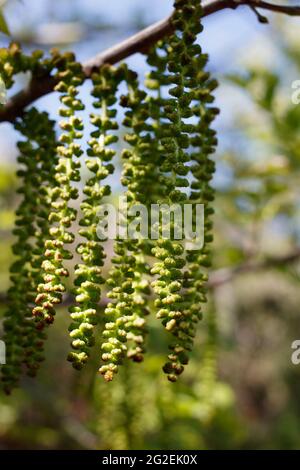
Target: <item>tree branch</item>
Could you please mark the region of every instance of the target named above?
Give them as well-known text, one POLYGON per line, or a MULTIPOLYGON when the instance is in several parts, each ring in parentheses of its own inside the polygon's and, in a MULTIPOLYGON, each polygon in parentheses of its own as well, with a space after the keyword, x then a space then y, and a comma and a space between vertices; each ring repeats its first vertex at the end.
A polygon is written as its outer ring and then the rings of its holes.
MULTIPOLYGON (((83 64, 83 67, 86 77, 90 77, 93 71, 97 69, 105 63, 114 64, 138 52, 145 52, 148 48, 159 40, 171 34, 173 30, 171 21, 172 15, 152 25, 114 46, 90 59, 83 64)), ((21 115, 26 107, 39 98, 53 91, 56 82, 54 78, 50 76, 46 76, 37 78, 33 77, 29 84, 28 88, 13 96, 0 111, 0 122, 8 121, 13 122, 17 117, 21 115)), ((247 6, 255 10, 259 8, 270 11, 295 16, 300 16, 300 6, 288 6, 276 5, 260 0, 210 0, 203 5, 203 16, 205 17, 217 12, 228 8, 235 9, 240 6, 247 6)))
MULTIPOLYGON (((240 274, 250 272, 254 272, 281 267, 295 263, 300 260, 300 247, 298 247, 289 253, 280 257, 272 257, 261 260, 257 260, 244 262, 239 265, 233 267, 223 268, 210 272, 209 280, 206 285, 210 289, 214 289, 232 281, 237 276, 240 274)), ((68 293, 60 306, 69 306, 75 299, 68 293)), ((0 292, 0 305, 7 303, 8 299, 6 294, 0 292)), ((109 299, 105 297, 101 299, 99 306, 103 307, 103 308, 107 306, 109 299)))
POLYGON ((300 14, 300 6, 295 6, 281 5, 271 4, 271 3, 260 0, 254 0, 250 2, 244 1, 243 4, 246 5, 252 6, 256 8, 260 8, 266 10, 278 13, 286 14, 290 16, 299 16, 300 14))
POLYGON ((212 289, 217 288, 222 285, 226 283, 230 282, 238 275, 242 273, 258 271, 274 268, 291 264, 299 260, 300 256, 300 247, 289 253, 281 257, 277 257, 267 258, 261 261, 248 261, 241 264, 232 268, 223 268, 215 271, 211 273, 207 286, 212 289))

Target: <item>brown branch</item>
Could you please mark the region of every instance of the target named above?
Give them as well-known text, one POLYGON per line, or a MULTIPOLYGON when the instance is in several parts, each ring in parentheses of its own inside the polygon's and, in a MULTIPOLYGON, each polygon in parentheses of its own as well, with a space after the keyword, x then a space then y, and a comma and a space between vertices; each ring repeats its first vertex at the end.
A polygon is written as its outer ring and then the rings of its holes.
POLYGON ((244 4, 249 4, 249 6, 252 6, 256 8, 260 8, 266 10, 267 10, 278 13, 286 14, 290 16, 299 16, 300 14, 300 6, 293 6, 281 5, 271 4, 271 3, 260 0, 254 0, 250 2, 245 1, 244 4))
POLYGON ((54 87, 56 83, 55 79, 51 76, 46 76, 44 77, 39 77, 39 79, 35 79, 34 76, 26 89, 21 91, 15 95, 10 99, 8 101, 3 109, 0 109, 0 122, 6 122, 4 121, 13 122, 19 116, 21 116, 25 108, 32 103, 43 96, 49 93, 53 92, 54 87))
MULTIPOLYGON (((105 63, 114 64, 138 52, 144 52, 150 47, 158 41, 173 33, 172 21, 172 14, 169 17, 154 24, 148 27, 127 39, 92 58, 83 64, 86 76, 90 76, 93 70, 98 68, 105 63)), ((203 17, 207 16, 227 8, 235 9, 239 6, 235 0, 212 0, 203 6, 203 17)))
POLYGON ((281 257, 277 257, 267 258, 261 261, 248 261, 241 264, 232 268, 223 268, 215 271, 211 273, 207 286, 212 289, 217 288, 222 285, 230 282, 239 274, 249 272, 260 271, 278 267, 293 263, 299 260, 300 256, 300 247, 289 253, 281 257))
MULTIPOLYGON (((248 261, 236 266, 227 268, 221 268, 210 273, 209 280, 206 285, 210 289, 214 289, 219 287, 234 280, 234 278, 240 274, 244 273, 261 271, 280 267, 295 263, 300 260, 300 246, 286 255, 279 257, 272 257, 261 260, 248 261)), ((74 297, 68 293, 64 298, 64 299, 60 307, 65 307, 71 305, 74 301, 74 297)), ((8 302, 6 293, 0 293, 0 305, 8 302)), ((105 297, 101 299, 101 300, 99 305, 104 308, 108 305, 109 299, 105 297)))
MULTIPOLYGON (((138 52, 145 52, 148 48, 159 40, 171 34, 173 30, 171 22, 172 15, 167 18, 156 23, 148 27, 118 44, 90 59, 83 64, 83 68, 86 76, 90 77, 91 73, 105 63, 114 64, 138 52)), ((0 122, 8 121, 13 122, 17 116, 22 115, 24 109, 30 104, 39 98, 53 91, 55 84, 54 78, 46 75, 45 77, 33 78, 29 84, 27 89, 22 91, 10 99, 2 110, 0 110, 0 122)), ((205 17, 217 12, 228 8, 235 9, 240 6, 247 6, 253 9, 260 8, 271 11, 285 14, 293 16, 300 16, 300 6, 284 6, 271 4, 267 2, 259 0, 210 0, 203 5, 203 16, 205 17)))

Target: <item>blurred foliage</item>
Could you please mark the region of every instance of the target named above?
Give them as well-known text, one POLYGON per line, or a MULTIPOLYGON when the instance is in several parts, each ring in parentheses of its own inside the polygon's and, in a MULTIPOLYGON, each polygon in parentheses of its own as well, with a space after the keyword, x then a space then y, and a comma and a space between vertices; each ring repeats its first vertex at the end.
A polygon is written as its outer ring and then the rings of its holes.
MULTIPOLYGON (((231 282, 221 282, 212 291, 196 340, 196 345, 191 362, 181 380, 177 384, 168 383, 161 373, 167 341, 166 334, 158 328, 155 320, 151 321, 148 347, 151 352, 141 365, 126 365, 113 383, 105 384, 96 372, 99 364, 100 351, 95 348, 92 361, 81 373, 75 372, 65 360, 68 349, 67 325, 69 321, 66 307, 62 308, 53 327, 49 332, 50 340, 47 344, 46 359, 37 380, 26 379, 11 397, 0 396, 0 449, 26 448, 31 449, 248 449, 298 449, 300 440, 300 408, 299 404, 300 380, 300 367, 291 363, 291 343, 299 337, 300 323, 299 262, 279 264, 252 273, 239 268, 250 262, 274 258, 291 253, 299 247, 300 132, 300 107, 291 102, 291 83, 300 71, 299 37, 294 41, 286 39, 276 46, 276 53, 284 58, 284 66, 268 69, 261 65, 250 65, 245 73, 228 77, 231 94, 241 94, 246 104, 235 111, 231 140, 225 153, 217 153, 216 158, 221 177, 216 183, 217 193, 215 222, 214 269, 218 275, 220 268, 233 269, 231 282)), ((10 250, 13 209, 17 203, 14 167, 0 167, 0 315, 5 307, 4 295, 8 284, 8 267, 11 260, 10 250)))
POLYGON ((3 8, 7 2, 7 0, 1 0, 0 3, 0 32, 6 35, 10 35, 10 33, 5 16, 3 10, 3 8))

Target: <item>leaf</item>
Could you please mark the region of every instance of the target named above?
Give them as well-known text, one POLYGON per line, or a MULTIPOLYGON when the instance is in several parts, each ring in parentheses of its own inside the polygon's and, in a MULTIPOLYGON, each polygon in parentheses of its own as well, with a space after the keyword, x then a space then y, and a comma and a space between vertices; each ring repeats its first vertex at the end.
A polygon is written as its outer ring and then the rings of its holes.
POLYGON ((2 10, 0 10, 0 32, 1 32, 7 35, 10 35, 10 32, 5 18, 3 14, 2 10))
POLYGON ((227 74, 226 77, 226 79, 230 82, 243 88, 247 88, 248 85, 251 79, 249 75, 245 76, 244 76, 237 74, 227 74))

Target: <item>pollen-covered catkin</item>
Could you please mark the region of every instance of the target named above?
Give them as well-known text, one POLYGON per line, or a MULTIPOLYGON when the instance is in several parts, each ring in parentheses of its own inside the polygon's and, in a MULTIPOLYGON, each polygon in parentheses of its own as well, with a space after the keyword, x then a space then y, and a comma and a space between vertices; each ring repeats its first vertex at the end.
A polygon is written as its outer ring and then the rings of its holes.
POLYGON ((61 95, 60 100, 64 106, 60 108, 59 113, 63 119, 60 123, 62 132, 57 150, 59 158, 55 171, 56 186, 51 192, 51 207, 49 218, 51 224, 50 235, 45 244, 45 259, 42 264, 43 274, 43 280, 38 287, 38 294, 35 300, 36 304, 33 310, 33 314, 38 320, 38 324, 41 329, 46 325, 53 323, 55 314, 55 308, 62 300, 62 296, 65 290, 63 279, 69 275, 68 271, 64 265, 64 260, 72 259, 72 253, 64 246, 74 241, 74 235, 69 229, 76 218, 77 210, 70 206, 70 201, 78 198, 78 189, 71 183, 80 181, 80 162, 78 158, 83 154, 80 145, 76 140, 82 138, 83 123, 81 118, 76 114, 81 111, 85 108, 78 96, 78 88, 84 81, 81 65, 76 62, 73 54, 67 53, 61 56, 54 50, 53 62, 58 71, 56 75, 59 82, 55 88, 61 95))
MULTIPOLYGON (((40 271, 40 264, 41 260, 38 253, 39 239, 39 220, 48 217, 48 211, 43 190, 43 182, 49 187, 51 183, 51 169, 55 163, 53 148, 55 147, 54 122, 49 120, 47 113, 40 112, 33 108, 15 121, 15 128, 26 138, 18 143, 19 154, 18 161, 22 166, 17 173, 21 183, 18 192, 23 196, 16 214, 16 219, 14 233, 17 239, 13 246, 13 251, 15 259, 11 267, 11 285, 8 292, 8 308, 4 320, 4 332, 7 354, 6 365, 1 368, 5 392, 10 393, 17 383, 23 371, 23 364, 27 365, 27 374, 33 376, 43 358, 42 348, 45 335, 37 330, 31 315, 32 298, 36 289, 36 273, 40 271)), ((14 76, 22 72, 29 72, 37 78, 50 68, 44 64, 42 51, 33 51, 31 55, 25 55, 17 43, 11 43, 8 48, 0 48, 0 74, 6 89, 10 89, 14 83, 14 76)))
POLYGON ((35 149, 35 156, 37 163, 35 178, 36 178, 36 198, 34 211, 35 215, 34 238, 33 236, 30 264, 30 268, 31 290, 27 292, 28 304, 23 327, 24 341, 22 342, 24 349, 24 362, 27 367, 27 374, 34 377, 40 363, 44 358, 42 353, 43 349, 43 343, 46 338, 45 332, 41 331, 37 326, 35 319, 32 314, 32 309, 38 285, 42 280, 42 272, 41 267, 44 260, 44 248, 45 242, 49 235, 49 230, 50 226, 48 218, 50 207, 50 191, 55 185, 55 166, 57 162, 55 125, 55 121, 51 120, 46 112, 40 112, 33 107, 24 117, 18 125, 17 129, 24 133, 26 125, 32 129, 33 137, 36 145, 35 149))
POLYGON ((146 92, 139 84, 138 75, 123 64, 117 68, 105 64, 91 75, 94 112, 90 116, 92 130, 86 153, 85 164, 88 176, 84 185, 80 186, 80 161, 83 151, 79 142, 83 135, 83 122, 78 113, 85 108, 79 97, 79 89, 86 77, 73 54, 53 51, 51 57, 44 59, 40 50, 25 56, 17 44, 0 50, 0 74, 7 89, 12 87, 16 73, 30 71, 34 81, 49 74, 53 78, 63 106, 59 109, 61 134, 57 143, 53 123, 48 115, 33 108, 16 120, 15 127, 25 137, 18 145, 22 167, 19 171, 21 202, 16 215, 15 242, 13 249, 16 259, 11 268, 11 287, 9 291, 9 305, 4 322, 8 361, 1 371, 4 388, 8 393, 16 384, 23 371, 34 376, 42 359, 46 325, 53 323, 56 309, 62 302, 69 274, 67 261, 74 258, 70 246, 75 241, 80 261, 75 265, 74 290, 75 303, 69 309, 71 320, 69 329, 72 350, 67 357, 75 369, 81 369, 88 360, 95 341, 95 328, 100 319, 99 308, 104 281, 105 239, 100 234, 104 226, 105 197, 112 194, 108 179, 113 173, 119 145, 118 111, 123 108, 125 133, 123 139, 121 182, 124 190, 123 211, 117 223, 119 231, 114 244, 114 254, 107 281, 109 303, 104 312, 105 323, 100 344, 103 363, 99 370, 106 381, 111 381, 125 359, 143 361, 147 328, 146 320, 153 302, 155 315, 162 323, 170 338, 168 359, 163 369, 170 381, 175 382, 189 360, 198 321, 201 317, 201 304, 206 301, 207 269, 211 262, 212 223, 214 192, 211 183, 216 164, 210 158, 217 144, 216 132, 210 127, 219 110, 213 104, 213 92, 217 85, 205 68, 208 60, 197 41, 202 28, 201 22, 202 12, 200 0, 175 0, 171 35, 151 48, 147 58, 150 70, 146 80, 146 92), (186 204, 192 207, 192 230, 198 229, 196 205, 204 204, 204 235, 197 234, 193 244, 187 237, 184 214, 186 204), (74 202, 78 197, 80 189, 83 193, 80 206, 79 241, 72 228, 78 213, 74 202), (123 85, 126 90, 118 102, 120 90, 123 85))
POLYGON ((25 139, 18 143, 19 154, 18 161, 21 166, 17 173, 21 183, 18 191, 22 196, 21 202, 16 212, 15 228, 13 232, 17 239, 13 246, 13 252, 16 258, 11 267, 11 286, 8 292, 8 309, 5 315, 4 326, 5 334, 4 338, 7 349, 7 364, 2 367, 2 379, 5 390, 8 394, 17 383, 22 372, 22 364, 26 364, 28 375, 34 376, 43 358, 42 350, 45 337, 44 333, 38 330, 31 313, 33 301, 40 276, 43 252, 44 239, 48 231, 48 218, 49 204, 47 198, 47 192, 53 181, 53 170, 55 163, 55 140, 54 123, 45 112, 40 112, 33 108, 16 121, 15 127, 25 139))
MULTIPOLYGON (((175 231, 182 228, 176 219, 176 213, 181 212, 183 205, 187 199, 186 190, 188 183, 186 176, 189 170, 186 164, 190 159, 184 150, 188 147, 187 134, 182 132, 181 123, 181 116, 178 111, 177 99, 170 89, 172 84, 168 68, 171 52, 169 40, 161 41, 149 51, 148 62, 151 68, 146 81, 146 86, 151 90, 156 90, 156 94, 150 98, 151 106, 151 116, 153 120, 153 137, 157 147, 157 152, 160 156, 157 162, 159 170, 158 181, 160 185, 158 200, 160 204, 161 220, 159 230, 159 236, 152 249, 152 255, 156 258, 150 273, 156 278, 152 281, 152 286, 157 297, 155 301, 156 315, 162 322, 168 332, 172 332, 184 315, 183 294, 183 268, 186 264, 182 243, 175 239, 175 231), (173 220, 167 217, 168 210, 174 210, 174 216, 173 220)), ((168 375, 170 380, 175 381, 177 376, 183 371, 182 364, 176 364, 168 375)))
POLYGON ((149 313, 147 296, 150 292, 149 281, 147 277, 149 273, 149 266, 144 255, 148 251, 147 243, 144 237, 149 235, 143 232, 143 223, 147 217, 144 208, 150 205, 151 197, 150 195, 154 189, 155 181, 155 164, 152 158, 152 146, 149 132, 150 127, 147 122, 149 115, 149 107, 146 100, 147 94, 140 87, 137 74, 126 68, 125 75, 128 91, 127 95, 121 95, 121 106, 127 109, 123 123, 128 130, 124 137, 125 142, 130 146, 122 151, 123 169, 121 181, 126 190, 125 194, 128 212, 127 216, 128 232, 127 249, 135 258, 135 274, 132 285, 133 289, 133 308, 131 319, 127 324, 127 357, 136 362, 142 362, 145 349, 145 337, 147 333, 146 324, 146 317, 149 313))
POLYGON ((8 48, 0 48, 0 76, 4 83, 7 90, 13 86, 14 82, 14 76, 22 72, 29 72, 34 73, 37 78, 45 69, 44 61, 42 60, 43 52, 39 50, 33 51, 31 55, 24 54, 19 44, 12 41, 8 48))
POLYGON ((81 205, 82 217, 78 223, 82 227, 78 232, 85 240, 78 245, 77 250, 81 257, 82 262, 75 267, 75 298, 77 305, 70 307, 70 314, 73 321, 70 326, 71 345, 74 350, 68 354, 68 359, 76 369, 81 369, 89 357, 89 349, 95 342, 93 330, 98 321, 98 314, 101 291, 100 285, 104 282, 102 275, 102 267, 106 256, 103 245, 103 240, 99 240, 98 233, 98 225, 101 220, 100 208, 104 197, 110 195, 111 189, 109 185, 102 183, 110 175, 114 172, 114 166, 111 162, 116 152, 111 146, 119 140, 115 132, 119 127, 115 119, 116 113, 115 104, 117 100, 116 95, 119 83, 122 77, 122 70, 107 65, 102 67, 99 72, 93 74, 92 78, 93 86, 92 94, 95 98, 93 106, 101 112, 91 114, 90 118, 91 124, 97 128, 92 131, 87 152, 86 167, 93 174, 87 181, 83 190, 85 197, 81 205))
MULTIPOLYGON (((114 246, 115 254, 112 260, 113 265, 107 283, 111 287, 107 297, 115 301, 108 304, 105 313, 110 321, 106 323, 103 334, 104 340, 102 347, 103 352, 102 359, 105 363, 99 370, 107 382, 111 380, 126 356, 136 362, 143 361, 145 335, 147 331, 145 317, 149 313, 146 303, 146 296, 149 292, 149 284, 145 276, 149 269, 143 255, 142 240, 137 238, 138 234, 128 233, 124 238, 120 235, 114 246)), ((123 124, 132 131, 125 133, 124 141, 131 147, 123 150, 122 156, 124 164, 121 182, 126 188, 125 194, 127 219, 124 223, 127 232, 133 219, 135 209, 146 202, 149 189, 149 177, 152 168, 149 150, 149 136, 145 135, 147 128, 147 106, 143 103, 147 93, 140 90, 136 74, 123 65, 124 77, 128 90, 127 95, 121 95, 121 105, 127 109, 123 124)))
POLYGON ((176 340, 171 346, 171 353, 164 368, 165 372, 170 373, 172 379, 172 369, 179 364, 183 364, 188 359, 185 353, 192 349, 196 325, 201 316, 201 303, 206 302, 206 292, 205 283, 207 279, 205 269, 211 265, 209 244, 212 240, 212 222, 211 218, 213 211, 211 204, 214 198, 214 191, 210 184, 215 168, 214 162, 208 156, 214 152, 217 141, 215 135, 215 131, 211 128, 211 124, 219 110, 211 105, 214 100, 212 92, 218 84, 204 69, 207 62, 207 56, 203 54, 199 45, 195 43, 198 34, 202 29, 201 22, 202 9, 198 2, 191 0, 189 2, 176 1, 175 5, 177 9, 177 17, 175 16, 175 26, 181 30, 182 34, 178 37, 174 37, 172 46, 175 52, 175 56, 170 63, 173 74, 173 83, 182 87, 178 95, 179 111, 181 107, 181 100, 190 104, 191 114, 196 123, 190 123, 184 127, 190 136, 190 146, 197 149, 191 152, 191 172, 189 202, 195 210, 196 204, 204 204, 204 234, 199 249, 196 244, 201 240, 194 240, 194 247, 186 250, 187 265, 184 274, 184 319, 175 326, 174 333, 176 340), (181 64, 185 64, 182 71, 176 66, 176 54, 181 64), (179 85, 177 80, 181 74, 183 79, 179 85))
MULTIPOLYGON (((205 223, 204 246, 199 249, 190 249, 183 243, 159 239, 152 253, 161 260, 154 264, 152 271, 158 277, 153 283, 154 289, 160 298, 154 302, 158 308, 157 317, 162 319, 167 330, 174 336, 174 340, 170 345, 171 352, 164 367, 170 381, 176 381, 188 360, 188 352, 192 349, 196 323, 201 317, 201 302, 206 301, 205 288, 206 275, 202 270, 209 265, 209 255, 208 244, 212 238, 211 233, 212 224, 210 217, 213 211, 211 207, 213 192, 210 183, 214 169, 214 164, 208 157, 214 150, 216 143, 215 132, 209 127, 218 110, 209 106, 213 99, 211 93, 216 86, 216 80, 211 80, 208 73, 204 70, 208 57, 203 54, 201 48, 196 42, 197 36, 202 30, 201 20, 202 12, 199 0, 175 0, 175 11, 172 21, 175 31, 173 35, 150 52, 148 62, 153 68, 149 75, 150 86, 154 80, 167 90, 169 97, 164 99, 163 93, 155 100, 160 118, 160 127, 154 131, 162 146, 163 158, 160 168, 162 176, 161 180, 165 179, 168 189, 168 197, 163 200, 169 204, 176 203, 183 209, 184 204, 191 204, 195 210, 196 204, 204 204, 205 223), (180 256, 177 262, 171 249, 175 246, 180 256), (193 147, 198 147, 196 151, 192 151, 193 147), (171 266, 174 272, 171 278, 171 266)), ((193 228, 196 223, 193 217, 193 228)))

